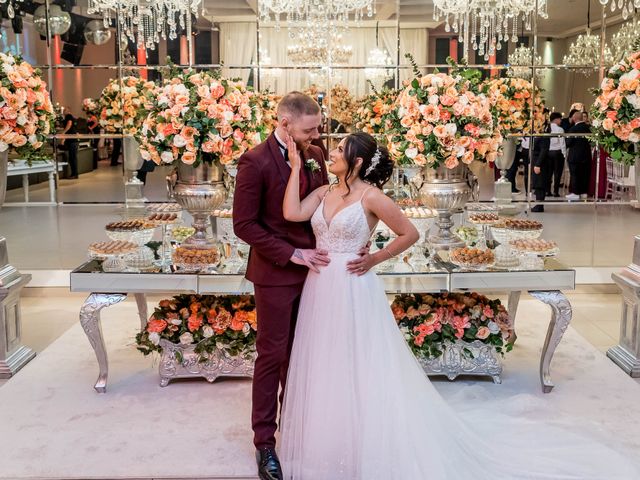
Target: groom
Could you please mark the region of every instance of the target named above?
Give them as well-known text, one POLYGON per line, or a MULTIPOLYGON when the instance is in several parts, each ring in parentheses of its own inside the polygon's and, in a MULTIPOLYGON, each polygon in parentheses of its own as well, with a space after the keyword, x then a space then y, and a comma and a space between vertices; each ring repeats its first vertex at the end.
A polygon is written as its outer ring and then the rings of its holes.
POLYGON ((328 179, 323 151, 310 143, 319 138, 318 128, 322 122, 320 106, 311 97, 299 92, 290 92, 280 102, 277 110, 278 126, 266 141, 243 155, 239 161, 233 209, 234 233, 251 247, 246 276, 254 285, 256 306, 259 319, 257 335, 257 356, 253 381, 252 402, 252 424, 259 476, 263 480, 278 480, 283 478, 278 458, 275 451, 275 434, 277 427, 278 400, 282 402, 300 297, 308 270, 329 264, 328 252, 316 250, 314 236, 309 222, 292 223, 285 220, 282 211, 283 199, 291 171, 286 146, 287 137, 291 136, 295 142, 304 165, 300 177, 300 198, 304 198, 318 187, 328 183, 328 179))

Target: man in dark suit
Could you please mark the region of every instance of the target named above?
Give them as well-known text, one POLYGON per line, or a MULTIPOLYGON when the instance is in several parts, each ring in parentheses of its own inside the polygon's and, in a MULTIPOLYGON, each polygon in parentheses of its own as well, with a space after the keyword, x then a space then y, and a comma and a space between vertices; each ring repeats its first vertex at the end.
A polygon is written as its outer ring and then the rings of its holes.
POLYGON ((310 97, 300 92, 290 92, 278 104, 278 127, 266 141, 243 155, 239 161, 233 209, 234 232, 237 236, 251 246, 246 276, 254 285, 258 317, 257 352, 252 391, 252 424, 259 477, 264 480, 278 480, 283 478, 279 461, 275 451, 275 433, 277 428, 278 398, 282 402, 299 303, 303 287, 309 268, 315 269, 328 263, 328 252, 315 250, 315 240, 310 222, 294 223, 285 220, 282 211, 283 200, 290 173, 286 143, 287 134, 293 138, 300 152, 304 167, 301 173, 300 190, 301 199, 328 182, 324 156, 320 148, 312 145, 312 141, 319 138, 318 127, 322 121, 319 104, 310 97))
MULTIPOLYGON (((588 190, 591 171, 591 165, 592 157, 591 146, 587 137, 567 137, 566 144, 568 150, 567 161, 570 172, 570 194, 566 197, 571 200, 575 200, 579 198, 586 198, 588 190)), ((591 133, 589 125, 584 122, 583 112, 577 110, 572 117, 573 125, 568 133, 587 135, 591 133)))

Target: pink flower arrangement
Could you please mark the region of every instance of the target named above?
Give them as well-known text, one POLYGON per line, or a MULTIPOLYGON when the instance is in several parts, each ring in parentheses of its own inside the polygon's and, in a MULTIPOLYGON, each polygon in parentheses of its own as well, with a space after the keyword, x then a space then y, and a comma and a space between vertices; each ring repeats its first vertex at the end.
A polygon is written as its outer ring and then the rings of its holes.
POLYGON ((197 165, 202 161, 220 160, 222 164, 227 165, 238 159, 243 153, 260 141, 260 128, 261 113, 257 98, 242 82, 225 79, 208 72, 197 72, 192 70, 177 72, 159 88, 149 107, 149 113, 144 121, 138 137, 141 144, 141 155, 146 160, 151 160, 158 164, 172 164, 179 161, 189 165, 197 165))
POLYGON ((383 89, 379 92, 375 92, 358 100, 354 118, 356 128, 371 134, 381 134, 385 133, 393 122, 393 119, 388 117, 394 114, 396 110, 394 106, 399 92, 398 90, 383 89))
POLYGON ((395 104, 397 116, 388 138, 390 153, 399 165, 436 167, 443 164, 450 169, 456 168, 460 163, 469 164, 476 160, 494 162, 502 141, 502 136, 494 124, 489 97, 479 92, 474 82, 457 73, 452 76, 442 73, 434 73, 415 78, 400 93, 395 104))
POLYGON ((92 98, 84 98, 82 104, 82 109, 87 116, 95 115, 99 115, 100 111, 100 107, 98 102, 92 98))
POLYGON ((277 126, 277 106, 282 97, 282 96, 274 94, 268 91, 257 93, 255 95, 261 110, 263 132, 262 130, 261 135, 263 141, 274 131, 277 126))
POLYGON ((0 53, 0 152, 4 152, 13 147, 21 158, 29 160, 38 159, 42 155, 38 152, 43 146, 48 135, 52 132, 55 118, 54 111, 46 84, 40 76, 40 71, 35 69, 19 56, 0 53))
POLYGON ((99 102, 99 110, 98 114, 100 126, 110 133, 136 134, 142 121, 146 115, 150 102, 155 94, 156 83, 133 76, 127 76, 122 78, 122 83, 117 79, 113 80, 103 89, 99 102))
POLYGON ((593 120, 592 124, 598 141, 615 161, 631 165, 635 164, 637 153, 633 150, 640 142, 640 52, 636 52, 609 69, 601 84, 600 89, 595 90, 596 98, 591 110, 593 120))
POLYGON ((491 103, 492 111, 496 120, 496 125, 504 136, 510 133, 521 133, 530 131, 532 119, 534 123, 533 128, 534 132, 541 132, 545 123, 544 112, 544 104, 538 89, 536 89, 535 104, 532 109, 532 99, 533 85, 529 81, 519 78, 500 78, 486 81, 481 87, 486 93, 491 103))
POLYGON ((472 342, 477 340, 494 346, 497 352, 503 354, 513 349, 510 340, 513 334, 513 324, 506 310, 499 300, 491 300, 477 293, 443 293, 441 294, 411 294, 397 295, 391 307, 392 312, 411 349, 417 356, 430 357, 437 357, 442 354, 444 342, 466 341, 472 342))
POLYGON ((197 344, 196 353, 211 352, 215 349, 222 349, 232 356, 247 355, 254 353, 257 327, 257 316, 253 296, 177 295, 170 299, 162 300, 151 316, 146 326, 136 337, 137 349, 146 355, 155 351, 161 351, 160 339, 165 339, 172 343, 197 344))

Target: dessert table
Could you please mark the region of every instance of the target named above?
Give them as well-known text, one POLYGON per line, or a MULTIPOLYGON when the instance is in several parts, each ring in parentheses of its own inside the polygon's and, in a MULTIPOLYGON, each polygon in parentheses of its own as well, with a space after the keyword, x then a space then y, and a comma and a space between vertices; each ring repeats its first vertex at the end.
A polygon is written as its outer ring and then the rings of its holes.
MULTIPOLYGON (((515 323, 516 313, 521 292, 525 291, 551 308, 551 316, 540 360, 540 380, 544 393, 549 393, 554 387, 551 377, 550 368, 554 353, 571 321, 572 311, 570 303, 562 291, 575 289, 575 270, 562 265, 552 258, 545 258, 543 268, 536 270, 507 270, 490 269, 479 271, 463 269, 436 256, 424 272, 389 272, 379 273, 388 294, 455 291, 504 292, 509 293, 508 310, 515 323)), ((95 352, 99 368, 99 376, 94 388, 98 393, 105 393, 108 379, 108 361, 100 321, 100 310, 121 302, 129 295, 134 295, 137 303, 141 328, 145 327, 148 319, 147 294, 178 294, 183 293, 206 294, 245 294, 253 292, 252 284, 239 274, 170 273, 104 272, 99 260, 90 260, 72 271, 70 275, 71 291, 90 293, 80 310, 80 322, 95 352)))

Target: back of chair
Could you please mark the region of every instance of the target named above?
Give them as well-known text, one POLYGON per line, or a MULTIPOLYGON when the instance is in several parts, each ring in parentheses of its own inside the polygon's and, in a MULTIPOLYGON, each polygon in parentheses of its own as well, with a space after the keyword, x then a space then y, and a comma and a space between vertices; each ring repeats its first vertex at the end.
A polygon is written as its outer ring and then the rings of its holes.
POLYGON ((612 183, 615 181, 614 162, 612 158, 608 156, 606 158, 606 165, 607 181, 612 183))

